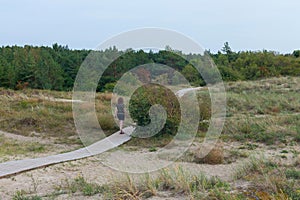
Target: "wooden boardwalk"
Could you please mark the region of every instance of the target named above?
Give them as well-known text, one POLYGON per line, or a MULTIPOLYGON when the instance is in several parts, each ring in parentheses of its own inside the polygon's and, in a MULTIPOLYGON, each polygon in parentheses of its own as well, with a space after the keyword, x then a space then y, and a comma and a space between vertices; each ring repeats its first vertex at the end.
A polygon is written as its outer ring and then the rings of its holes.
POLYGON ((44 167, 55 164, 70 161, 76 160, 92 156, 99 154, 116 147, 130 140, 131 139, 130 135, 134 129, 133 127, 128 127, 122 130, 127 134, 119 134, 119 132, 115 133, 112 135, 87 147, 83 148, 70 152, 45 157, 30 159, 19 160, 0 163, 0 178, 9 176, 34 169, 44 167))

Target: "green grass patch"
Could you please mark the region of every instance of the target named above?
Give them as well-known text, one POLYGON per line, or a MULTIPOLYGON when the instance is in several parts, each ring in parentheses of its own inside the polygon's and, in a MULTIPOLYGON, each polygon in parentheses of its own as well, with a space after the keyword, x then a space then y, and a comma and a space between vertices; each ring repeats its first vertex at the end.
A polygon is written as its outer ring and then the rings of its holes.
POLYGON ((0 136, 0 154, 1 156, 12 155, 24 154, 33 153, 42 153, 46 151, 47 151, 47 148, 45 146, 45 145, 37 143, 38 142, 23 142, 3 137, 5 136, 0 136))
POLYGON ((42 197, 34 195, 35 196, 28 195, 23 191, 17 191, 13 197, 12 196, 12 200, 42 200, 42 197))
POLYGON ((300 179, 300 170, 290 169, 289 169, 285 171, 285 174, 288 179, 300 179))

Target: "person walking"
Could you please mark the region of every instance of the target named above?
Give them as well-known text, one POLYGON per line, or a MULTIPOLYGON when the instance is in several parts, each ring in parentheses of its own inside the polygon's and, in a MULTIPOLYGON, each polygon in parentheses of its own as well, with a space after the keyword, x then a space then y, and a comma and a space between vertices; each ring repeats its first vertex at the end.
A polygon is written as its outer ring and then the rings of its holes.
POLYGON ((124 101, 122 97, 119 97, 116 105, 115 116, 118 118, 119 122, 120 130, 120 134, 124 134, 123 129, 123 125, 125 117, 124 101))

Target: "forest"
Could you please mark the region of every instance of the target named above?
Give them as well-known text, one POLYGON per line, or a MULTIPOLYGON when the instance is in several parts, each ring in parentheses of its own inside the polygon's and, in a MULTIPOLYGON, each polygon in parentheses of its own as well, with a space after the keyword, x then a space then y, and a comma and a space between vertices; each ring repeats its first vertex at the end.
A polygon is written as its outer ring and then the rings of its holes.
MULTIPOLYGON (((76 75, 82 63, 92 50, 73 50, 65 46, 53 43, 52 47, 43 46, 39 47, 26 45, 22 47, 18 46, 4 46, 0 47, 0 87, 8 88, 18 90, 26 88, 55 90, 62 91, 68 91, 72 90, 76 75)), ((300 76, 300 50, 296 50, 288 54, 283 54, 273 51, 261 50, 263 51, 241 51, 237 52, 233 51, 227 41, 221 50, 216 53, 206 52, 211 57, 218 68, 224 81, 254 80, 271 77, 286 76, 300 76)), ((114 47, 110 48, 99 52, 102 59, 106 59, 112 56, 121 55, 113 62, 108 67, 101 78, 98 85, 98 91, 108 91, 113 89, 114 85, 123 74, 134 67, 144 64, 151 63, 157 63, 167 65, 175 69, 185 76, 185 78, 195 86, 206 84, 199 73, 197 72, 192 63, 197 61, 201 55, 193 54, 184 54, 180 52, 174 53, 170 50, 170 46, 165 49, 157 52, 139 50, 137 51, 130 49, 123 52, 114 47)))

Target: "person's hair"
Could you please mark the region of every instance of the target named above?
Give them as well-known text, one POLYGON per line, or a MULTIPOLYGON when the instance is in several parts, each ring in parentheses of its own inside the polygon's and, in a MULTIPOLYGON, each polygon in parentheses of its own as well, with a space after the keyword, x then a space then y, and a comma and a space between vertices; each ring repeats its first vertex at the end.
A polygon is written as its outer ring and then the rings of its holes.
POLYGON ((118 99, 118 104, 123 104, 123 99, 124 98, 120 97, 118 99))

